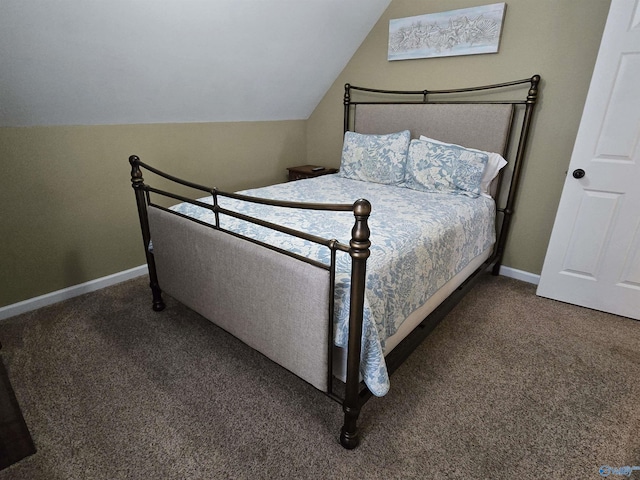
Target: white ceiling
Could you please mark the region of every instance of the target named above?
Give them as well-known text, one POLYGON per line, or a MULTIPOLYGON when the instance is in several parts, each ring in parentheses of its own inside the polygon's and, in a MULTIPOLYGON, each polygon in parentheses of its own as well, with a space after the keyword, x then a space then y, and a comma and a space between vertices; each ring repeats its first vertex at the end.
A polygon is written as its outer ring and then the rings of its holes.
POLYGON ((310 114, 392 0, 24 0, 0 0, 0 126, 106 124, 306 119, 310 114))

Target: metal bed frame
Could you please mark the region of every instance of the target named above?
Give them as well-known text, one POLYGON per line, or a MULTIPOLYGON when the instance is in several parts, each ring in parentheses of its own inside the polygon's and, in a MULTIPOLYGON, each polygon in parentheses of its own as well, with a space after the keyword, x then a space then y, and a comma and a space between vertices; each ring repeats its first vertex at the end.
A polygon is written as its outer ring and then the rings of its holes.
MULTIPOLYGON (((150 248, 151 240, 148 209, 152 207, 183 217, 212 229, 235 236, 329 271, 330 292, 334 292, 336 251, 348 252, 352 263, 346 384, 333 377, 332 353, 333 345, 333 293, 329 298, 328 346, 328 366, 326 374, 326 386, 319 388, 343 406, 344 420, 340 435, 340 443, 347 449, 354 449, 360 443, 357 422, 362 406, 373 395, 360 380, 360 357, 367 261, 371 246, 368 220, 372 207, 366 199, 360 199, 351 204, 320 204, 278 201, 226 192, 175 177, 142 162, 137 155, 128 157, 131 167, 131 181, 135 194, 145 253, 149 271, 153 311, 162 311, 165 307, 158 278, 154 256, 150 248), (333 239, 322 238, 223 208, 219 203, 220 197, 287 208, 344 212, 351 212, 355 219, 348 246, 333 239), (322 245, 331 250, 331 261, 329 265, 290 252, 284 249, 255 240, 224 229, 218 219, 223 214, 322 245), (143 179, 142 168, 173 183, 206 193, 213 197, 213 206, 175 193, 147 185, 143 179), (204 223, 171 210, 153 201, 152 194, 188 203, 211 210, 215 215, 215 224, 204 223)), ((346 84, 344 95, 344 131, 351 130, 357 105, 380 105, 454 103, 495 103, 512 105, 512 113, 519 104, 524 108, 515 155, 510 161, 512 172, 505 205, 500 207, 502 174, 499 178, 495 200, 502 221, 497 221, 498 236, 492 255, 473 273, 394 349, 385 358, 389 374, 393 373, 469 290, 483 273, 490 269, 495 276, 499 273, 518 188, 523 160, 525 156, 534 108, 538 95, 540 76, 535 75, 530 78, 504 83, 463 89, 398 91, 367 88, 346 84), (464 101, 455 100, 456 95, 485 91, 490 92, 530 85, 525 100, 496 100, 464 101), (393 100, 352 100, 353 92, 361 92, 366 96, 390 96, 393 100), (444 97, 444 100, 432 100, 431 97, 444 97)), ((511 125, 507 138, 511 137, 511 125)))

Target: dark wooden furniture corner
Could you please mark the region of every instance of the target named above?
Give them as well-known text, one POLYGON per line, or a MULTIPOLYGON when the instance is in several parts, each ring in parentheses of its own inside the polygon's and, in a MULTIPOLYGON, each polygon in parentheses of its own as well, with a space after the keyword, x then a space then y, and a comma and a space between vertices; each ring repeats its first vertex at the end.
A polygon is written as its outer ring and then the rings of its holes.
POLYGON ((8 374, 0 357, 0 470, 5 468, 34 453, 36 450, 30 434, 21 412, 16 398, 9 380, 8 374))

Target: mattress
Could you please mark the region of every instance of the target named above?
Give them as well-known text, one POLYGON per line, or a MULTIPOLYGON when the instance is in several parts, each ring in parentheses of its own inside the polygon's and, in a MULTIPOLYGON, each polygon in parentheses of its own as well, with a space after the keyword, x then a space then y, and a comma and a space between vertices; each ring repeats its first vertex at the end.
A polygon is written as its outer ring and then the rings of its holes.
MULTIPOLYGON (((320 177, 239 192, 249 196, 299 202, 328 203, 352 203, 359 198, 365 198, 373 204, 369 224, 371 232, 371 255, 367 263, 361 360, 361 376, 374 395, 383 396, 390 388, 384 355, 409 326, 404 325, 406 320, 457 275, 488 252, 495 241, 495 204, 490 198, 416 191, 402 186, 385 185, 342 178, 338 175, 326 175, 320 177)), ((329 239, 335 239, 348 246, 354 221, 353 213, 298 210, 244 202, 219 196, 221 207, 329 239)), ((220 215, 220 227, 327 264, 331 261, 329 248, 225 215, 220 215)), ((336 263, 334 329, 336 346, 345 347, 348 340, 348 328, 351 261, 347 253, 337 252, 336 263)), ((175 211, 208 223, 216 223, 213 211, 188 203, 183 203, 171 208, 175 211)), ((209 197, 199 200, 211 204, 213 200, 209 197)))

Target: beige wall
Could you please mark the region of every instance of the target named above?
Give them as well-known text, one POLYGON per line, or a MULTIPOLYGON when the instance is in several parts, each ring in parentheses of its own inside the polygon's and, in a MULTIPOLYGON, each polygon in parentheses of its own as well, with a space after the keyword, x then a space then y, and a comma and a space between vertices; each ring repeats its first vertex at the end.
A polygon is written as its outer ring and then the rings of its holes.
POLYGON ((491 3, 480 0, 394 0, 308 120, 307 131, 307 158, 310 162, 338 167, 342 140, 342 98, 344 84, 395 89, 433 89, 479 85, 531 77, 534 73, 542 75, 541 96, 535 116, 530 147, 512 229, 504 260, 505 265, 536 274, 540 273, 578 126, 609 7, 610 0, 508 0, 499 54, 492 54, 387 62, 388 20, 491 3))
POLYGON ((129 155, 135 154, 154 166, 206 185, 234 190, 286 181, 286 166, 305 164, 305 121, 300 121, 267 122, 93 126, 0 128, 0 160, 2 167, 0 186, 1 221, 0 226, 0 307, 144 264, 145 260, 130 181, 129 155))
POLYGON ((342 139, 342 96, 344 83, 385 88, 436 88, 491 83, 541 74, 543 79, 541 100, 535 120, 530 155, 504 264, 536 274, 540 271, 608 9, 610 0, 509 0, 499 54, 387 62, 388 19, 487 4, 480 0, 394 0, 308 121, 8 128, 0 128, 0 206, 0 307, 141 265, 144 259, 126 158, 134 153, 150 163, 199 182, 233 190, 284 181, 286 167, 307 162, 338 166, 342 139))

